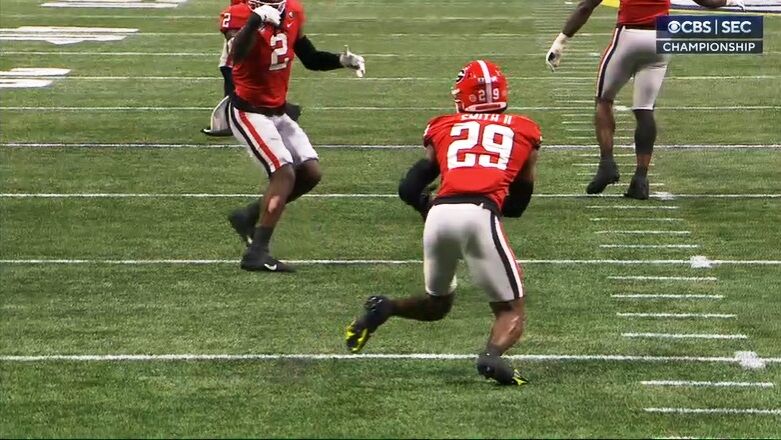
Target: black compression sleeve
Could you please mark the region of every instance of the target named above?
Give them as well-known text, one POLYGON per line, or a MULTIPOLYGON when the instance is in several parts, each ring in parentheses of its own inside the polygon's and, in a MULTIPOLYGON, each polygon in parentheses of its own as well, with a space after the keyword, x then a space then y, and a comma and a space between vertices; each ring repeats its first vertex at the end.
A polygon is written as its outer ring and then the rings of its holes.
POLYGON ((506 217, 520 217, 529 205, 533 191, 533 182, 519 180, 514 182, 510 185, 509 192, 504 203, 502 210, 502 214, 506 217))
POLYGON ((425 217, 429 207, 429 199, 428 194, 424 194, 426 187, 434 181, 439 176, 440 172, 437 164, 426 159, 422 159, 411 167, 404 178, 400 181, 398 192, 401 199, 419 212, 425 217))
POLYGON ((322 51, 318 51, 307 36, 301 36, 296 42, 294 48, 295 53, 307 69, 312 70, 325 71, 338 69, 343 67, 340 61, 339 55, 334 53, 322 51))

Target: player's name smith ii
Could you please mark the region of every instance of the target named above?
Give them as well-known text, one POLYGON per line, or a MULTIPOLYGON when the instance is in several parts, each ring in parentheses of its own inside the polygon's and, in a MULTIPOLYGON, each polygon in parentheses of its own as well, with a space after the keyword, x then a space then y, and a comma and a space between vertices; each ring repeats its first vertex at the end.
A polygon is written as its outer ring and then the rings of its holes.
POLYGON ((668 54, 761 54, 763 51, 763 41, 728 41, 720 40, 718 41, 657 41, 657 52, 668 54))
POLYGON ((480 120, 494 122, 498 122, 502 121, 502 123, 507 124, 512 124, 512 115, 507 115, 492 113, 494 114, 468 113, 464 113, 460 115, 460 120, 464 121, 471 120, 480 120))

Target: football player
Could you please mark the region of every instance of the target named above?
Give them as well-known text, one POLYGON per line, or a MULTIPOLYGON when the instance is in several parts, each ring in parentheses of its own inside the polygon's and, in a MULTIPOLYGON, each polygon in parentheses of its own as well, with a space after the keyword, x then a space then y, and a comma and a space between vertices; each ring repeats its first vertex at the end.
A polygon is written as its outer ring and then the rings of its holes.
MULTIPOLYGON (((228 111, 229 95, 234 91, 234 86, 232 76, 232 61, 229 54, 229 42, 225 39, 223 46, 218 66, 223 78, 223 86, 224 96, 212 112, 210 126, 201 130, 201 132, 209 136, 232 136, 229 125, 229 115, 228 111)), ((231 0, 231 6, 246 2, 245 0, 231 0)), ((227 11, 230 7, 223 11, 223 15, 227 11)))
POLYGON ((246 4, 238 4, 231 7, 221 15, 221 27, 229 44, 233 65, 232 71, 235 88, 229 104, 230 128, 234 135, 266 171, 269 177, 269 183, 261 199, 231 213, 229 220, 235 231, 248 246, 241 261, 241 269, 253 271, 290 272, 293 268, 270 256, 269 246, 273 232, 287 204, 312 190, 322 178, 317 154, 307 136, 295 121, 285 113, 286 99, 294 56, 298 56, 304 66, 311 70, 331 70, 345 67, 354 70, 359 78, 365 74, 364 58, 346 49, 340 54, 317 50, 304 33, 304 10, 298 0, 249 0, 246 4))
POLYGON ((349 325, 346 331, 346 344, 351 353, 359 352, 379 326, 393 316, 420 321, 436 321, 445 317, 452 307, 456 285, 456 269, 459 259, 464 259, 475 283, 484 290, 495 318, 486 347, 477 358, 477 370, 481 375, 507 385, 521 385, 528 382, 501 356, 519 340, 523 332, 525 295, 522 270, 517 262, 502 224, 502 217, 520 217, 531 200, 537 158, 542 139, 538 124, 524 116, 506 113, 508 98, 507 80, 497 65, 483 59, 469 63, 460 73, 452 92, 458 112, 431 119, 422 138, 427 156, 411 168, 399 186, 400 197, 425 217, 423 238, 425 294, 399 299, 372 295, 365 304, 365 313, 349 325), (432 201, 426 189, 441 173, 441 187, 432 201))
MULTIPOLYGON (((201 132, 209 136, 221 137, 233 135, 230 129, 229 120, 228 105, 230 101, 229 97, 233 92, 235 87, 233 83, 232 72, 233 63, 229 51, 229 40, 224 40, 223 47, 219 62, 219 69, 223 77, 223 88, 224 94, 222 99, 214 109, 211 115, 210 126, 201 130, 201 132)), ((298 121, 302 111, 300 106, 294 103, 286 102, 285 112, 293 121, 298 121)), ((231 0, 231 6, 246 2, 246 0, 231 0)))
MULTIPOLYGON (((657 132, 654 116, 655 102, 665 76, 670 56, 666 54, 657 54, 655 24, 656 17, 669 15, 670 0, 620 0, 616 27, 610 44, 601 57, 597 79, 595 122, 596 138, 600 148, 600 162, 596 174, 585 190, 589 194, 601 193, 608 185, 619 181, 620 175, 613 154, 615 123, 613 112, 613 103, 616 96, 629 79, 634 76, 633 111, 636 121, 636 127, 634 135, 636 156, 636 169, 625 196, 642 200, 649 198, 649 184, 647 176, 657 132)), ((587 21, 594 10, 603 0, 582 0, 568 18, 561 33, 556 38, 546 56, 547 65, 554 71, 559 67, 566 44, 587 21)), ((709 8, 730 6, 746 9, 742 0, 693 0, 700 5, 709 8)))

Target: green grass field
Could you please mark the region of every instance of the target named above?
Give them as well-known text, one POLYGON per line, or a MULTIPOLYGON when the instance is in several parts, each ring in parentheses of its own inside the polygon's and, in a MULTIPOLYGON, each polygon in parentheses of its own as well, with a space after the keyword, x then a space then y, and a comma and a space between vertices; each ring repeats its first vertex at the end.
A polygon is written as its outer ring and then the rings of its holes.
MULTIPOLYGON (((0 0, 0 27, 47 26, 138 28, 124 40, 56 45, 45 42, 1 41, 0 72, 18 68, 63 68, 72 70, 47 88, 0 90, 0 437, 736 437, 781 437, 781 155, 781 17, 766 17, 764 56, 675 56, 658 104, 659 139, 651 179, 656 197, 644 203, 619 198, 633 169, 630 149, 620 149, 623 179, 603 197, 582 196, 597 160, 590 120, 597 57, 609 40, 616 10, 602 6, 571 44, 559 72, 548 73, 543 58, 572 5, 545 0, 437 0, 309 0, 307 32, 318 47, 336 51, 346 44, 367 59, 368 77, 360 81, 347 71, 317 73, 295 66, 290 99, 305 106, 301 124, 319 150, 325 178, 313 195, 291 204, 274 238, 274 254, 299 266, 294 276, 247 273, 238 269, 242 247, 224 220, 229 210, 250 200, 266 179, 232 138, 208 139, 199 133, 223 89, 216 66, 221 42, 216 20, 224 1, 190 0, 170 9, 47 8, 29 0, 0 0), (346 357, 342 332, 369 294, 407 295, 422 291, 421 218, 394 196, 399 178, 422 153, 415 147, 429 118, 452 109, 449 88, 462 64, 479 57, 497 60, 510 78, 513 108, 539 121, 545 138, 535 198, 524 218, 505 222, 511 242, 525 269, 528 314, 525 338, 508 354, 532 384, 519 389, 499 388, 477 376, 470 356, 484 345, 492 318, 484 297, 462 269, 454 312, 444 321, 427 324, 392 320, 368 343, 365 357, 346 357), (705 256, 712 268, 692 268, 692 256, 705 256)), ((619 144, 632 144, 632 112, 617 112, 619 144)), ((616 104, 631 106, 630 86, 616 104)))

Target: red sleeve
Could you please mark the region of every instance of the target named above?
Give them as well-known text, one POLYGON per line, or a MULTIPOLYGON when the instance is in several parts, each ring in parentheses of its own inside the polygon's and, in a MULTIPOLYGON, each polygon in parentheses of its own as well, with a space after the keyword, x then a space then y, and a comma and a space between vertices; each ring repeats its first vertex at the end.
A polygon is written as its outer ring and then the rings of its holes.
POLYGON ((519 116, 519 121, 521 121, 517 130, 524 135, 535 149, 539 149, 542 143, 542 137, 541 130, 539 126, 536 122, 529 118, 523 116, 519 116))
POLYGON ((232 6, 223 11, 220 17, 220 31, 224 33, 230 30, 238 30, 242 28, 249 18, 249 12, 251 12, 246 4, 241 4, 232 6))
POLYGON ((426 147, 429 145, 433 145, 433 138, 435 135, 438 128, 437 125, 445 116, 437 116, 439 117, 432 118, 429 122, 424 132, 423 137, 423 146, 426 147))
POLYGON ((304 28, 306 21, 306 17, 305 12, 303 6, 300 2, 293 0, 288 0, 286 6, 285 13, 291 18, 295 18, 298 22, 298 34, 296 37, 296 41, 304 36, 304 28))

